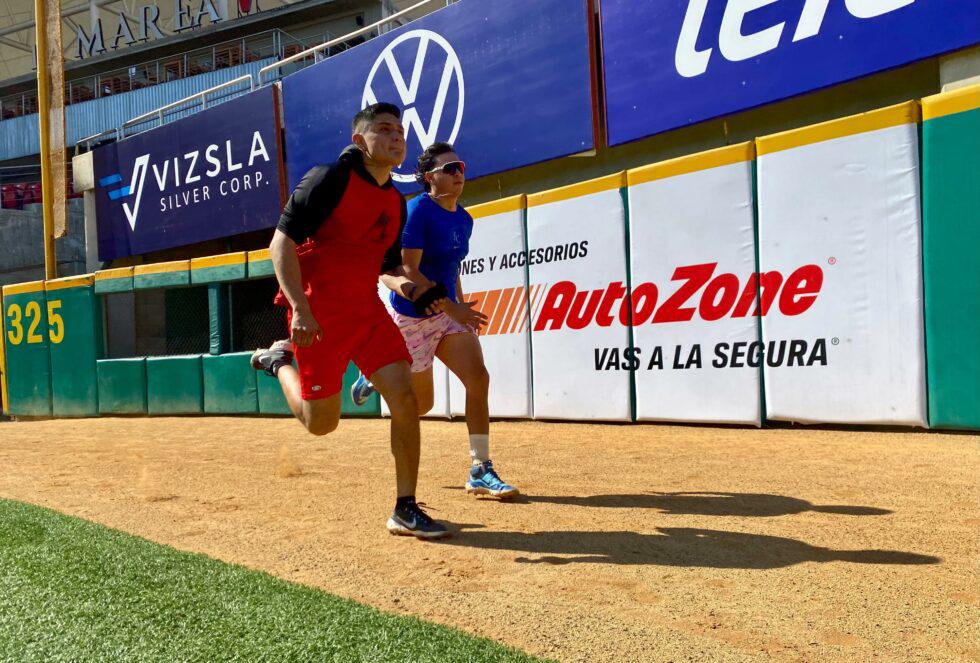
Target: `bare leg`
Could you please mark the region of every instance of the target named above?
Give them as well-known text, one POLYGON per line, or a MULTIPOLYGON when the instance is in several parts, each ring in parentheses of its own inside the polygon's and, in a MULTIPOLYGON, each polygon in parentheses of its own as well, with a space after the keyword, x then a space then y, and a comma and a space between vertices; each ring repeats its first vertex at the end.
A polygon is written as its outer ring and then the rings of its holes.
POLYGON ((303 400, 301 394, 300 378, 296 369, 291 365, 282 365, 277 372, 277 376, 290 409, 294 415, 307 429, 311 433, 318 436, 326 435, 336 429, 340 420, 341 405, 340 392, 323 399, 311 400, 303 400))
POLYGON ((383 367, 369 376, 371 382, 385 399, 391 412, 391 450, 395 460, 397 495, 402 497, 416 494, 420 452, 420 434, 417 402, 412 387, 412 382, 409 364, 403 360, 383 367))
POLYGON ((436 351, 436 355, 462 382, 466 391, 465 413, 468 432, 472 435, 476 434, 483 435, 489 434, 489 408, 488 404, 489 386, 489 378, 478 337, 474 334, 464 333, 446 335, 441 341, 436 351))
POLYGON ((411 374, 412 387, 418 403, 419 416, 425 415, 432 409, 434 401, 433 375, 431 367, 425 371, 415 372, 411 374))

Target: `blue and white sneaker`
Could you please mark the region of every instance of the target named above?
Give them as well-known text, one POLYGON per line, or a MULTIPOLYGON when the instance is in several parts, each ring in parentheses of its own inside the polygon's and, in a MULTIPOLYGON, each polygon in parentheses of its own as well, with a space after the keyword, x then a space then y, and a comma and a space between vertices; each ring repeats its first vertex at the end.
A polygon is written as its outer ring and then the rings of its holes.
POLYGON ((353 403, 357 406, 363 406, 371 395, 376 391, 373 385, 365 375, 361 374, 353 384, 351 388, 351 396, 353 403))
POLYGON ((517 488, 506 483, 501 479, 493 467, 492 461, 488 461, 471 467, 470 476, 465 487, 467 493, 480 495, 485 494, 500 498, 508 498, 517 496, 520 492, 517 488))

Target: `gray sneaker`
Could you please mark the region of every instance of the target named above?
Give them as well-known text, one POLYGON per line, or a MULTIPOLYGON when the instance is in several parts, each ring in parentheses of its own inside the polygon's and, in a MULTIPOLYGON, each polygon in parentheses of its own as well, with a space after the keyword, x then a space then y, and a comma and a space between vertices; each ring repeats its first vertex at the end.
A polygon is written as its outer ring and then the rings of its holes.
POLYGON ((253 369, 265 371, 269 375, 275 377, 279 368, 284 365, 291 364, 293 360, 293 346, 290 340, 280 340, 273 343, 269 348, 256 350, 251 357, 251 365, 253 369))

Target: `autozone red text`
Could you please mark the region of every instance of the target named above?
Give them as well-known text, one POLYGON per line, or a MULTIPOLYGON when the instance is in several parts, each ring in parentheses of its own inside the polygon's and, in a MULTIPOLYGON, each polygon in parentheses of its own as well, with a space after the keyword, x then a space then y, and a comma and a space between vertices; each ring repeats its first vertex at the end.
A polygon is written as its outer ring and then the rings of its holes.
POLYGON ((677 267, 671 277, 672 286, 660 286, 649 281, 633 286, 631 296, 627 297, 627 289, 621 281, 611 283, 605 288, 580 291, 572 281, 562 281, 551 285, 534 320, 533 331, 557 330, 563 328, 582 329, 593 324, 606 328, 617 321, 624 325, 639 325, 690 321, 696 316, 708 322, 728 317, 765 316, 775 307, 784 316, 797 316, 807 311, 817 300, 823 284, 823 270, 816 264, 803 265, 785 276, 779 271, 753 273, 742 283, 737 275, 728 272, 716 274, 717 262, 677 267))

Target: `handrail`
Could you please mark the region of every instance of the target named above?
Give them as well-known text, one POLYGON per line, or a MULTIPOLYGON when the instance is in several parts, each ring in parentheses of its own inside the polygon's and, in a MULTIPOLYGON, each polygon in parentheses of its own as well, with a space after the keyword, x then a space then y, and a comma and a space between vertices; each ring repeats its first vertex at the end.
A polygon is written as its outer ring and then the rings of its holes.
POLYGON ((80 150, 83 145, 88 149, 90 143, 104 136, 115 134, 118 141, 119 136, 119 128, 114 127, 80 139, 75 144, 75 150, 76 156, 80 154, 80 150))
POLYGON ((341 44, 351 39, 371 31, 391 21, 399 18, 414 10, 431 3, 437 0, 422 0, 417 3, 379 21, 342 36, 313 47, 260 69, 258 75, 258 84, 261 88, 264 83, 263 77, 267 72, 276 71, 291 63, 316 54, 335 45, 341 44))
POLYGON ((129 126, 142 123, 156 116, 163 125, 164 112, 184 105, 199 98, 202 105, 202 110, 207 108, 207 95, 222 89, 234 86, 248 81, 250 91, 255 90, 255 83, 252 74, 246 74, 237 78, 230 80, 163 106, 126 121, 119 128, 119 138, 125 138, 125 129, 129 126))

